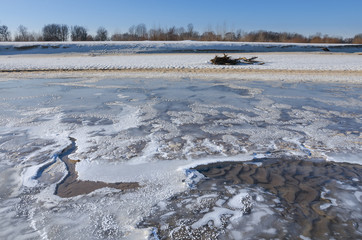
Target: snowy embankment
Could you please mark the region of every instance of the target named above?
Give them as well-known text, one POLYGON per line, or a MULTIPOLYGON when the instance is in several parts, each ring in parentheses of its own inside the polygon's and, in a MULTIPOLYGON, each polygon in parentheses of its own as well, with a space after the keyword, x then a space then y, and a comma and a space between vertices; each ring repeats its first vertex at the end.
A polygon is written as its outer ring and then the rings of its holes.
POLYGON ((316 79, 329 80, 338 76, 337 81, 347 81, 360 82, 362 71, 362 45, 330 44, 297 44, 275 43, 247 43, 225 42, 196 42, 192 41, 172 42, 146 42, 92 42, 72 43, 50 42, 16 43, 0 43, 0 72, 47 71, 110 70, 160 72, 177 72, 177 74, 188 72, 203 74, 223 74, 229 77, 233 74, 257 74, 256 79, 272 78, 276 80, 284 79, 286 74, 294 74, 296 79, 302 74, 309 74, 308 79, 316 79), (230 66, 214 66, 209 61, 217 54, 221 54, 225 52, 236 58, 257 56, 259 60, 265 63, 264 65, 253 65, 245 64, 230 66))
POLYGON ((192 70, 213 69, 218 70, 225 69, 246 70, 244 69, 265 70, 292 70, 327 71, 362 71, 362 56, 354 54, 347 55, 333 54, 287 53, 264 53, 252 54, 248 53, 238 54, 230 54, 234 58, 256 56, 266 64, 262 65, 251 65, 247 64, 230 66, 215 66, 208 61, 213 58, 216 54, 143 54, 121 55, 103 55, 99 56, 85 55, 31 55, 9 56, 0 56, 0 70, 20 71, 23 70, 133 70, 172 69, 178 70, 187 69, 192 70))
POLYGON ((233 42, 210 42, 188 41, 170 41, 166 42, 158 41, 139 41, 135 42, 80 42, 76 43, 72 42, 18 42, 0 43, 0 55, 34 54, 75 53, 113 54, 128 53, 188 53, 211 52, 319 52, 326 48, 333 52, 342 52, 347 53, 362 52, 362 45, 354 44, 308 44, 286 43, 255 43, 233 42))

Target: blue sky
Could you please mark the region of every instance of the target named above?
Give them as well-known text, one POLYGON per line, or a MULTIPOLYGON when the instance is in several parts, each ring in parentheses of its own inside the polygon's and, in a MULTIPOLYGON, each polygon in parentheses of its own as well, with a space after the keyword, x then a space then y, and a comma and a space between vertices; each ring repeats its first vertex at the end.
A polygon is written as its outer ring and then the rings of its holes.
POLYGON ((240 29, 247 32, 259 30, 296 32, 308 36, 319 32, 333 36, 352 37, 358 33, 362 33, 362 0, 235 0, 214 1, 210 0, 170 0, 166 1, 156 0, 55 0, 0 0, 0 25, 7 25, 13 33, 20 24, 26 26, 29 30, 39 32, 45 24, 56 23, 85 26, 92 34, 100 26, 106 27, 110 33, 127 31, 130 26, 134 24, 145 23, 148 28, 157 27, 169 27, 173 26, 180 27, 185 27, 192 22, 196 30, 202 32, 210 29, 215 31, 224 29, 228 31, 240 29))

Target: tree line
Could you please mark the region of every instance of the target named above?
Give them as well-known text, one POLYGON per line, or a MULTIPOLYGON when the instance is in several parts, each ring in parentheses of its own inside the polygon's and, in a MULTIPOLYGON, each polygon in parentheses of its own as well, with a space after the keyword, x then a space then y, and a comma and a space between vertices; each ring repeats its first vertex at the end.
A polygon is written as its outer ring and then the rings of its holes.
POLYGON ((215 32, 216 31, 209 30, 202 33, 195 31, 192 24, 188 24, 186 28, 182 27, 156 28, 147 29, 145 24, 132 25, 126 33, 115 33, 110 35, 106 28, 102 27, 98 28, 95 35, 89 34, 87 27, 75 25, 70 27, 64 24, 48 24, 43 27, 41 33, 30 32, 25 26, 20 25, 13 37, 6 25, 0 25, 0 41, 89 41, 142 41, 146 40, 153 41, 180 41, 184 40, 207 41, 223 41, 246 42, 279 42, 302 43, 347 43, 362 44, 362 34, 358 34, 351 38, 333 37, 319 33, 308 37, 297 33, 282 32, 264 31, 264 30, 248 32, 244 32, 240 30, 234 31, 228 31, 224 30, 215 32))

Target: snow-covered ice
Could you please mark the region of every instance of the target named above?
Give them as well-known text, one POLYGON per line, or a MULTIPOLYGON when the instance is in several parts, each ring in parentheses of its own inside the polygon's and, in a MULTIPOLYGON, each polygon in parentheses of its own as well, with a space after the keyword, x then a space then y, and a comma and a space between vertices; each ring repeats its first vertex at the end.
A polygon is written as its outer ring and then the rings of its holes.
POLYGON ((250 52, 310 52, 323 51, 322 48, 327 48, 334 52, 362 52, 362 46, 359 44, 314 44, 292 43, 275 43, 223 42, 187 41, 138 41, 116 42, 113 41, 109 42, 24 42, 6 42, 0 44, 0 55, 20 54, 65 53, 80 53, 89 52, 93 54, 120 53, 174 53, 197 52, 221 52, 225 51, 250 52))

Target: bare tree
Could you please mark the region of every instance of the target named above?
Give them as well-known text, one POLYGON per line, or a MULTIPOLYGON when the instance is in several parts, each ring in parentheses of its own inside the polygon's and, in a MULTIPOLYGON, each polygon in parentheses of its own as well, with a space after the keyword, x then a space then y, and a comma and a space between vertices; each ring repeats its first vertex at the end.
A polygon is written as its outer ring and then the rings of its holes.
POLYGON ((133 26, 129 27, 129 35, 132 35, 130 36, 135 37, 135 29, 136 29, 135 25, 131 25, 133 26))
POLYGON ((28 31, 26 27, 22 25, 21 24, 18 28, 18 32, 15 37, 15 41, 29 41, 29 35, 28 31))
POLYGON ((15 36, 14 40, 17 41, 35 41, 35 37, 31 34, 30 34, 25 26, 21 25, 18 27, 18 31, 16 35, 15 36))
POLYGON ((83 26, 78 26, 76 25, 71 27, 71 40, 74 41, 87 41, 88 34, 86 28, 82 27, 83 26))
POLYGON ((63 24, 63 25, 60 26, 60 35, 61 41, 67 41, 69 37, 69 28, 68 26, 63 24))
POLYGON ((236 37, 238 41, 240 41, 242 37, 242 30, 240 29, 239 28, 236 32, 236 37))
POLYGON ((67 40, 69 35, 68 30, 68 26, 66 25, 54 24, 50 24, 45 26, 44 26, 42 31, 43 33, 43 40, 46 41, 65 41, 67 40))
POLYGON ((0 25, 0 41, 9 41, 11 40, 10 35, 10 33, 7 26, 4 25, 0 25))
POLYGON ((95 41, 104 41, 108 40, 108 31, 103 27, 99 27, 96 34, 95 39, 95 41))
POLYGON ((111 41, 122 41, 123 39, 123 35, 120 33, 114 33, 111 37, 111 41))
POLYGON ((224 34, 224 41, 235 41, 237 38, 234 32, 228 32, 224 34))
POLYGON ((135 34, 139 40, 143 40, 147 39, 147 29, 145 24, 138 24, 135 29, 135 34))
POLYGON ((86 40, 87 41, 94 41, 94 37, 92 35, 88 34, 86 40))
POLYGON ((220 37, 221 39, 221 35, 217 35, 212 31, 206 31, 208 32, 204 32, 201 36, 201 40, 204 41, 217 41, 220 37))
POLYGON ((153 28, 149 30, 149 35, 148 33, 149 39, 149 40, 154 41, 158 40, 159 38, 157 29, 153 29, 153 28))
POLYGON ((191 23, 187 25, 187 37, 190 41, 193 37, 194 33, 194 28, 193 23, 192 25, 191 23))
POLYGON ((59 33, 58 24, 49 24, 45 26, 44 26, 42 30, 43 32, 43 37, 44 41, 60 41, 59 33))
POLYGON ((352 41, 353 44, 362 44, 362 33, 355 35, 352 41))
POLYGON ((174 26, 170 28, 167 31, 167 39, 165 40, 169 41, 173 41, 177 40, 177 36, 178 37, 176 33, 176 27, 174 26))
POLYGON ((184 39, 183 38, 185 34, 185 30, 184 27, 180 27, 176 29, 176 34, 178 35, 180 39, 184 39))
POLYGON ((159 27, 160 28, 153 28, 149 30, 148 39, 152 41, 159 41, 166 40, 167 38, 165 31, 159 27))

